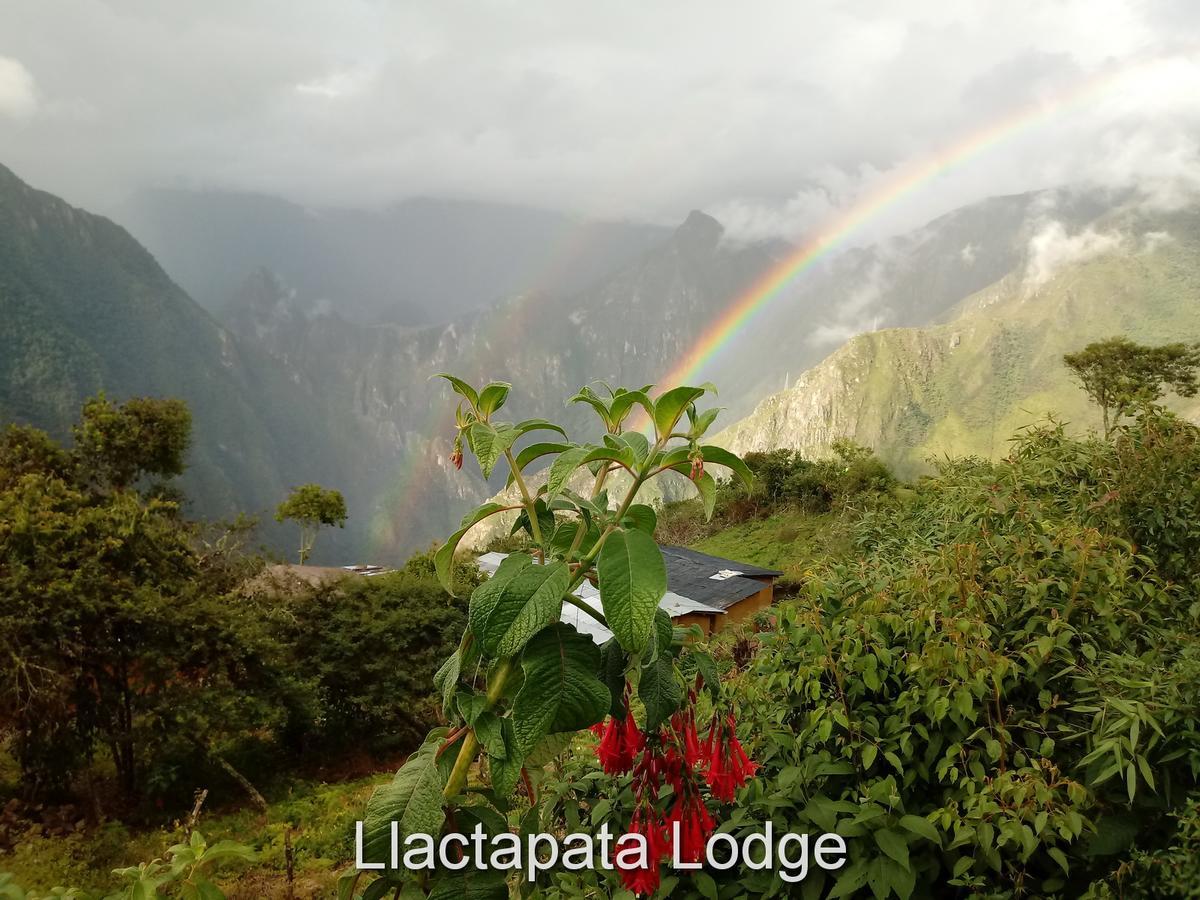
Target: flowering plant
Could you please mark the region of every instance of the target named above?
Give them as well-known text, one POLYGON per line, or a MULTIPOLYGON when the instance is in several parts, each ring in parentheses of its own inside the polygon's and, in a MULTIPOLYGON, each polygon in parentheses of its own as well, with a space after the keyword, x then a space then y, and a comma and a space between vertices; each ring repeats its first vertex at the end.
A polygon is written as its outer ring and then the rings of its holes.
MULTIPOLYGON (((517 512, 514 531, 524 531, 530 552, 511 554, 470 596, 468 625, 458 647, 434 676, 449 726, 435 729, 390 782, 369 799, 361 828, 361 859, 374 868, 410 836, 507 830, 518 787, 528 797, 529 811, 518 819, 522 832, 537 830, 536 787, 542 767, 569 744, 571 736, 590 727, 597 735, 600 766, 608 773, 632 776, 633 810, 629 830, 617 841, 617 869, 633 892, 651 894, 659 886, 659 865, 669 852, 689 861, 702 859, 704 842, 716 826, 703 796, 730 801, 755 768, 735 736, 733 714, 720 706, 720 683, 713 660, 658 607, 668 588, 665 563, 654 537, 655 509, 636 500, 643 486, 654 477, 674 470, 689 478, 711 516, 717 487, 708 466, 720 466, 748 484, 752 475, 743 462, 727 450, 701 443, 719 411, 695 405, 712 387, 678 387, 651 398, 651 386, 635 390, 583 388, 571 401, 590 405, 603 427, 603 441, 583 444, 570 442, 561 427, 540 418, 512 424, 495 421, 511 386, 495 381, 479 390, 455 376, 443 375, 460 398, 451 463, 460 468, 468 448, 486 479, 503 459, 521 501, 484 503, 465 518, 435 555, 436 572, 449 591, 455 554, 464 534, 481 521, 504 512, 517 512), (564 604, 574 605, 613 637, 601 646, 560 619, 564 604), (715 712, 702 741, 696 724, 697 692, 708 690, 715 712), (544 484, 535 488, 525 472, 533 462, 553 456, 544 484), (592 477, 587 494, 574 490, 572 477, 581 469, 592 477), (602 609, 580 594, 584 581, 597 585, 602 609), (625 427, 635 413, 646 418, 649 435, 625 427), (555 439, 516 445, 534 432, 552 433, 555 439), (641 854, 620 852, 623 843, 640 845, 641 854), (619 498, 608 495, 622 473, 619 498)), ((398 896, 508 896, 503 874, 465 863, 430 876, 393 858, 361 896, 369 900, 393 892, 398 896)), ((341 883, 341 897, 353 897, 362 872, 352 873, 341 883)))

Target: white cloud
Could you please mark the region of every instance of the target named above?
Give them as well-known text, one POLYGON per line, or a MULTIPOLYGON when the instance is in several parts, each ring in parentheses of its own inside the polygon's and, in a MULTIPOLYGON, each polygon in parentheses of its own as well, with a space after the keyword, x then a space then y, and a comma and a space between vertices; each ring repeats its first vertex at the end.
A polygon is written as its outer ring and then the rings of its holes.
POLYGON ((37 99, 35 83, 31 74, 20 61, 9 57, 0 56, 0 116, 10 116, 14 118, 25 118, 31 116, 37 109, 37 99))
MULTIPOLYGON (((27 120, 3 138, 4 162, 28 178, 81 204, 143 184, 184 184, 277 193, 311 206, 382 205, 413 194, 482 198, 677 224, 695 206, 719 215, 733 236, 809 238, 976 130, 1098 75, 1156 54, 1170 58, 1172 43, 1200 27, 1200 4, 1151 5, 1140 0, 920 0, 891 4, 749 0, 739 5, 671 0, 656 3, 564 4, 555 2, 398 4, 359 0, 330 4, 307 0, 213 1, 203 4, 0 0, 0 53, 15 52, 36 76, 0 105, 0 116, 18 106, 27 120)), ((915 184, 865 218, 851 240, 869 242, 990 194, 1021 191, 1086 178, 1124 178, 1192 167, 1200 124, 1195 54, 1182 47, 1161 70, 1151 66, 1125 89, 1067 105, 1048 120, 915 184)), ((0 78, 0 90, 12 91, 11 74, 0 78)))
POLYGON ((1097 232, 1090 226, 1075 235, 1069 235, 1061 221, 1050 221, 1041 227, 1030 240, 1024 283, 1026 290, 1035 290, 1045 284, 1062 267, 1088 260, 1120 247, 1125 238, 1117 232, 1097 232))

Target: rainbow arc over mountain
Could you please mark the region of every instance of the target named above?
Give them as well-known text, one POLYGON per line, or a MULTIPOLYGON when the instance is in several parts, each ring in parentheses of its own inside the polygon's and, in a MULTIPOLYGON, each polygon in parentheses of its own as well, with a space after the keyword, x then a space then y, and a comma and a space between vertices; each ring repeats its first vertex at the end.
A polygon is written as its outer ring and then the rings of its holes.
MULTIPOLYGON (((938 178, 1026 132, 1078 108, 1101 95, 1117 89, 1145 71, 1182 58, 1179 54, 1141 59, 1081 81, 1066 90, 1019 109, 971 133, 897 173, 876 190, 862 198, 776 264, 733 301, 666 374, 656 382, 660 391, 696 380, 702 369, 739 335, 755 316, 783 293, 787 286, 826 256, 845 245, 868 221, 938 178)), ((645 418, 634 427, 644 426, 645 418)))

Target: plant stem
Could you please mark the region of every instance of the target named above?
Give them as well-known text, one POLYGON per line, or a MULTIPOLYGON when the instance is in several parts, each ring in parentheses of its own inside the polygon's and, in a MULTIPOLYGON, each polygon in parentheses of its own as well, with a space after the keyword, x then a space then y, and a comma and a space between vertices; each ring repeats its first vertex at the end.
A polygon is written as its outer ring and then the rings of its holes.
POLYGON ((529 493, 527 486, 512 454, 511 449, 506 449, 504 453, 514 479, 519 488, 530 523, 531 533, 535 542, 539 545, 539 560, 544 563, 544 552, 541 548, 542 540, 540 525, 536 516, 534 502, 529 493))
POLYGON ((593 607, 589 604, 572 593, 569 593, 563 596, 564 601, 573 605, 585 612, 601 624, 607 627, 607 619, 601 612, 593 607))
MULTIPOLYGON (((476 756, 480 744, 473 730, 467 733, 443 792, 443 796, 448 799, 462 792, 466 785, 470 767, 476 756)), ((500 660, 490 680, 485 700, 485 710, 493 707, 503 694, 505 684, 512 670, 512 661, 510 657, 500 660)))

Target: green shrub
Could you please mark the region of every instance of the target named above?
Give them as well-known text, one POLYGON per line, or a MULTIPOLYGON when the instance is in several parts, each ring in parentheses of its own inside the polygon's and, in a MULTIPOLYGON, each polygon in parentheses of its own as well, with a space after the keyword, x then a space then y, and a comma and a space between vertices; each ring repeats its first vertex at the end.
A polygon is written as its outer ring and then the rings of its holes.
POLYGON ((411 749, 437 719, 440 698, 433 685, 433 676, 442 660, 455 649, 465 621, 465 603, 451 597, 423 568, 420 556, 405 571, 368 578, 348 578, 304 593, 288 601, 287 618, 290 624, 281 637, 316 698, 310 720, 293 723, 290 736, 294 749, 330 751, 356 745, 379 751, 411 749))
MULTIPOLYGON (((801 603, 785 605, 750 670, 738 681, 743 715, 754 722, 763 770, 741 797, 746 831, 771 818, 777 830, 835 831, 849 839, 852 864, 839 874, 832 897, 871 887, 876 896, 911 896, 920 885, 991 896, 1081 896, 1091 882, 1156 865, 1173 878, 1191 877, 1182 863, 1192 820, 1172 817, 1200 772, 1200 647, 1192 575, 1177 549, 1193 539, 1188 511, 1200 486, 1176 473, 1194 471, 1196 429, 1170 417, 1154 415, 1135 423, 1114 443, 1070 440, 1058 426, 1034 430, 1018 439, 1011 458, 996 465, 970 460, 948 464, 905 499, 873 510, 857 529, 862 562, 826 568, 808 583, 801 603)), ((746 891, 769 894, 782 888, 770 872, 737 874, 746 891)))

